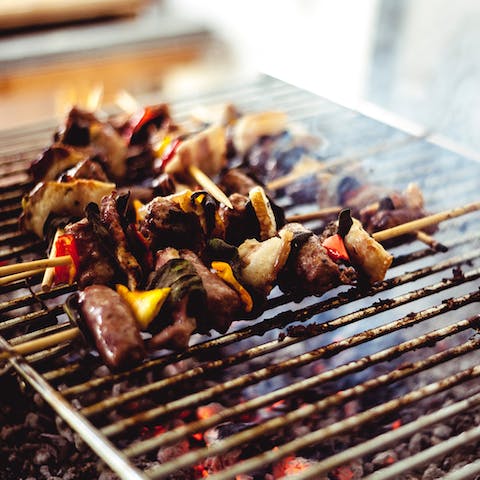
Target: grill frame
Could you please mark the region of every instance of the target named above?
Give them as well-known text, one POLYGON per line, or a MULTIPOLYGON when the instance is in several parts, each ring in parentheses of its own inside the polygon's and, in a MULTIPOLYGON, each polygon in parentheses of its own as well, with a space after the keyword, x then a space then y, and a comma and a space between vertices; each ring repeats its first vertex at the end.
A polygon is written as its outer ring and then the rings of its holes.
MULTIPOLYGON (((262 77, 250 84, 244 84, 237 88, 229 87, 198 99, 183 99, 173 103, 174 118, 182 118, 191 106, 199 102, 208 103, 224 100, 238 103, 243 110, 277 109, 286 110, 293 119, 301 122, 316 133, 324 134, 322 127, 328 122, 330 131, 335 127, 340 128, 344 122, 359 123, 347 143, 338 145, 330 135, 330 144, 324 147, 324 153, 332 164, 340 167, 359 160, 367 169, 384 157, 389 158, 407 150, 409 156, 403 174, 406 178, 417 174, 428 185, 429 175, 437 171, 436 182, 441 185, 438 173, 449 159, 455 158, 458 165, 471 165, 480 172, 480 165, 440 148, 425 140, 425 136, 416 137, 386 126, 325 100, 269 77, 262 77), (359 133, 372 140, 372 144, 358 145, 352 142, 359 133), (440 165, 429 165, 427 160, 435 154, 440 165)), ((230 347, 243 340, 271 332, 275 328, 285 328, 289 324, 343 308, 349 308, 365 298, 369 305, 365 308, 337 315, 321 324, 317 335, 332 331, 335 326, 351 324, 395 307, 411 303, 413 299, 435 294, 463 284, 475 282, 480 276, 480 268, 472 268, 458 278, 453 277, 418 287, 423 278, 479 260, 480 251, 454 256, 449 251, 445 260, 422 266, 422 262, 428 262, 437 255, 429 249, 413 250, 411 245, 399 248, 394 268, 402 271, 366 292, 355 290, 313 302, 282 314, 260 319, 253 324, 193 346, 188 352, 172 354, 149 362, 137 371, 145 372, 222 347, 230 347), (400 294, 398 304, 393 300, 373 306, 369 297, 377 298, 380 293, 412 285, 417 288, 413 294, 400 294), (421 266, 412 272, 405 272, 404 268, 419 261, 421 266)), ((72 428, 80 432, 86 442, 122 479, 141 478, 162 478, 181 467, 201 462, 207 454, 220 453, 265 434, 268 421, 253 428, 256 433, 253 439, 250 430, 233 435, 214 447, 204 448, 201 455, 195 450, 173 461, 143 472, 136 468, 128 459, 129 455, 138 454, 132 447, 121 450, 108 441, 109 436, 122 433, 124 429, 112 423, 106 427, 95 426, 96 416, 113 408, 113 401, 87 406, 78 412, 67 400, 90 389, 123 380, 126 374, 116 375, 65 389, 61 394, 49 384, 57 382, 82 367, 74 362, 62 368, 39 373, 21 357, 13 353, 0 336, 1 347, 10 353, 10 364, 54 409, 72 428)), ((32 237, 18 234, 14 220, 19 211, 18 202, 30 183, 24 171, 32 156, 48 143, 53 124, 0 133, 0 180, 7 178, 21 181, 0 189, 0 209, 8 220, 0 222, 0 259, 4 260, 35 255, 42 243, 32 237)), ((273 339, 217 361, 201 363, 186 372, 160 381, 157 392, 198 376, 228 367, 303 342, 302 338, 287 337, 283 342, 273 339)), ((240 409, 231 406, 230 411, 207 422, 198 421, 194 426, 180 427, 159 437, 164 439, 150 442, 149 447, 170 444, 225 418, 232 418, 240 409)), ((283 446, 255 457, 254 461, 237 464, 226 472, 213 475, 213 479, 218 480, 249 471, 248 467, 276 461, 293 451, 283 446)), ((328 459, 299 475, 298 478, 311 478, 336 466, 345 458, 353 458, 352 446, 343 457, 328 459)), ((8 331, 17 325, 48 317, 52 312, 39 310, 0 323, 0 332, 8 331)), ((170 402, 170 407, 159 407, 162 416, 191 407, 203 397, 193 394, 170 402), (188 404, 185 399, 193 396, 188 404)), ((317 348, 318 358, 328 357, 351 347, 354 341, 348 339, 317 348)), ((71 347, 67 345, 52 348, 47 351, 27 356, 27 360, 36 363, 68 351, 71 347)), ((426 200, 429 208, 436 211, 459 204, 446 204, 435 195, 435 181, 431 180, 428 190, 433 192, 426 200)), ((36 300, 29 294, 13 303, 0 302, 0 313, 4 314, 36 300)), ((293 309, 291 299, 287 294, 271 298, 268 304, 268 312, 288 306, 293 309)), ((431 312, 423 314, 428 318, 463 304, 463 300, 452 300, 430 308, 431 312)), ((478 235, 468 233, 464 238, 445 241, 454 250, 464 243, 468 245, 479 241, 478 235)), ((42 303, 72 291, 72 287, 60 287, 38 296, 42 303)), ((480 374, 479 368, 472 368, 452 376, 451 384, 467 380, 480 374)), ((479 181, 473 177, 460 185, 455 180, 451 183, 467 197, 476 189, 469 186, 468 181, 476 187, 479 181)), ((452 327, 449 336, 457 327, 476 328, 480 318, 471 316, 469 322, 460 316, 456 326, 452 327)), ((298 410, 274 418, 269 425, 272 430, 281 426, 287 417, 300 418, 298 410)), ((392 322, 396 328, 418 323, 417 316, 408 314, 392 322)), ((238 388, 259 380, 261 376, 257 370, 242 383, 236 379, 230 381, 238 388)), ((119 396, 115 401, 122 404, 144 396, 144 392, 137 389, 132 396, 119 396)), ((450 222, 447 231, 456 233, 463 228, 466 220, 458 219, 450 222)), ((454 407, 461 412, 478 401, 466 399, 455 403, 454 407)), ((351 335, 361 343, 371 340, 369 332, 351 335)), ((281 368, 264 367, 266 377, 279 375, 281 368)), ((304 354, 297 366, 310 363, 316 355, 304 354)), ((408 430, 407 424, 390 436, 394 441, 408 430)), ((273 395, 257 401, 257 408, 278 397, 273 395)), ((218 388, 210 387, 213 394, 226 392, 224 381, 218 388)), ((153 103, 159 99, 145 97, 139 99, 143 104, 153 103)), ((471 298, 467 303, 479 301, 479 292, 471 292, 471 298)), ((378 472, 371 478, 390 478, 387 471, 382 474, 378 472)), ((430 389, 446 388, 449 383, 445 381, 430 389)), ((217 397, 204 394, 201 404, 217 397)), ((284 361, 287 365, 294 364, 293 356, 284 361)), ((15 291, 4 287, 1 295, 15 291)), ((408 469, 415 465, 413 461, 403 465, 408 469)), ((340 406, 345 399, 341 396, 336 400, 340 406)), ((461 175, 461 169, 456 169, 453 177, 461 175)), ((385 328, 378 325, 375 336, 385 328)), ((438 422, 441 415, 437 414, 431 421, 438 422)), ((475 220, 468 223, 478 223, 479 217, 475 214, 475 220)), ((293 390, 284 386, 286 395, 293 390)), ((420 387, 421 392, 428 391, 427 387, 420 387)), ((428 422, 416 422, 426 427, 428 422)), ((400 354, 392 346, 394 355, 400 354)), ((302 413, 312 414, 308 408, 302 413)), ((332 434, 326 427, 324 434, 332 434)))

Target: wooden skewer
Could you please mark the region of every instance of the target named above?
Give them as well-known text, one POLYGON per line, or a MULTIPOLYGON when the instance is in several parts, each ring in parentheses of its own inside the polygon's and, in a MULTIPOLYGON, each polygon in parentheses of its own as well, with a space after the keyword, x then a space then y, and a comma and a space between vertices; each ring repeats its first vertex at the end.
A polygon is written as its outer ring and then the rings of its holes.
POLYGON ((223 191, 203 172, 199 168, 192 164, 189 168, 189 172, 192 176, 202 188, 208 192, 218 201, 225 204, 228 208, 233 209, 233 205, 231 203, 229 199, 223 191))
MULTIPOLYGON (((23 343, 18 345, 12 346, 12 349, 18 354, 25 355, 37 352, 41 350, 67 342, 79 336, 81 334, 77 326, 66 330, 29 341, 23 343)), ((0 355, 0 360, 8 359, 11 355, 7 352, 2 352, 0 355)))
POLYGON ((439 223, 443 221, 476 211, 480 210, 480 202, 473 202, 475 203, 468 204, 462 207, 455 208, 434 214, 415 220, 381 231, 374 233, 373 238, 379 242, 391 239, 402 235, 421 230, 425 228, 439 223))
MULTIPOLYGON (((54 267, 48 267, 45 271, 41 286, 42 290, 46 291, 50 290, 53 283, 55 271, 54 267)), ((51 250, 50 252, 49 259, 52 259, 56 257, 56 243, 60 235, 64 233, 60 228, 56 230, 54 238, 52 242, 51 250)))
POLYGON ((42 273, 45 270, 42 268, 39 269, 29 270, 22 272, 10 275, 0 278, 0 286, 6 285, 13 282, 34 276, 34 275, 42 273))
POLYGON ((40 269, 44 270, 45 268, 59 266, 64 265, 68 265, 71 261, 71 257, 68 255, 64 256, 58 257, 51 259, 43 259, 20 263, 16 264, 8 265, 0 267, 0 277, 4 277, 12 274, 29 271, 40 269))
POLYGON ((317 219, 321 219, 333 215, 338 214, 343 208, 339 206, 334 206, 325 208, 312 212, 304 214, 300 214, 292 215, 286 218, 286 222, 305 222, 317 219))
POLYGON ((448 247, 447 247, 443 244, 439 242, 431 236, 420 230, 416 232, 416 236, 417 240, 418 240, 425 244, 434 250, 440 252, 444 252, 448 251, 448 247))

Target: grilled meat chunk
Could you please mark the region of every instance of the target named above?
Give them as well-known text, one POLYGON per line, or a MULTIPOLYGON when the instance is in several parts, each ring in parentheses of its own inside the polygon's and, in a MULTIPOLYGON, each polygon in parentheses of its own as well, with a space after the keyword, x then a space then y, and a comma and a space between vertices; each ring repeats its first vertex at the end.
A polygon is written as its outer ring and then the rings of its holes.
POLYGON ((188 183, 190 177, 188 170, 191 165, 195 165, 204 173, 212 177, 219 173, 226 165, 226 137, 225 128, 219 125, 215 125, 207 128, 198 133, 192 135, 180 143, 171 161, 169 161, 165 167, 165 172, 171 174, 188 183))
POLYGON ((88 179, 95 180, 103 182, 108 182, 108 179, 101 165, 97 162, 90 159, 86 159, 81 161, 73 167, 64 172, 59 178, 59 181, 64 182, 69 182, 78 179, 88 179))
POLYGON ((133 314, 129 307, 117 292, 104 285, 92 285, 79 292, 79 303, 81 316, 93 338, 98 351, 107 366, 115 370, 127 368, 135 365, 142 361, 145 355, 145 348, 133 314))
POLYGON ((86 218, 77 222, 66 226, 64 230, 66 234, 70 234, 74 236, 78 257, 77 283, 81 290, 88 286, 94 284, 101 284, 108 285, 113 283, 116 271, 114 262, 112 258, 106 250, 106 246, 101 243, 98 237, 94 232, 92 227, 86 218))
POLYGON ((248 239, 239 246, 238 252, 241 262, 241 276, 246 285, 253 289, 254 293, 264 297, 268 296, 273 287, 277 282, 277 278, 279 273, 284 267, 290 252, 291 242, 293 235, 289 232, 285 232, 284 236, 272 237, 267 240, 260 242, 255 239, 248 239))
POLYGON ((140 223, 140 231, 149 243, 153 252, 171 246, 190 249, 197 253, 202 251, 205 246, 205 236, 198 217, 195 213, 185 213, 173 200, 163 197, 157 197, 144 207, 146 213, 144 218, 140 223))
POLYGON ((110 194, 115 187, 115 184, 89 180, 78 179, 73 181, 62 183, 51 181, 39 183, 22 202, 23 212, 20 218, 20 225, 24 230, 34 232, 38 237, 42 238, 45 221, 52 214, 62 216, 66 216, 82 218, 84 215, 84 210, 87 204, 91 202, 99 204, 103 196, 110 194))
POLYGON ((219 208, 219 215, 224 225, 225 233, 225 240, 230 244, 238 246, 245 240, 249 238, 258 238, 259 234, 259 223, 248 197, 235 193, 229 196, 233 209, 228 208, 222 204, 219 208))
POLYGON ((262 137, 269 136, 275 136, 280 134, 286 130, 287 126, 287 117, 285 113, 272 111, 273 112, 261 112, 242 116, 235 125, 233 140, 236 151, 243 155, 262 137))
POLYGON ((160 316, 151 324, 150 328, 153 334, 150 344, 153 348, 166 347, 177 349, 183 349, 187 347, 191 335, 197 328, 197 319, 202 311, 206 311, 206 296, 202 281, 194 267, 189 261, 180 257, 180 253, 176 249, 169 247, 158 252, 155 271, 150 276, 148 289, 169 287, 171 290, 160 316))
POLYGON ((125 177, 127 173, 127 145, 125 141, 113 127, 108 122, 101 122, 91 113, 74 107, 69 114, 65 130, 60 137, 62 143, 66 145, 71 145, 82 151, 91 157, 98 157, 101 161, 104 168, 107 173, 108 177, 117 182, 121 182, 125 177))
POLYGON ((29 168, 29 171, 35 182, 55 180, 60 174, 68 169, 77 165, 83 161, 89 158, 89 156, 86 152, 80 151, 70 146, 59 143, 55 143, 43 152, 34 160, 32 162, 29 168))
POLYGON ((319 237, 298 223, 289 223, 284 226, 280 232, 280 236, 284 236, 287 232, 293 235, 291 252, 285 267, 280 273, 278 280, 281 291, 302 295, 321 295, 329 290, 342 284, 351 284, 355 276, 353 268, 342 268, 330 258, 319 237))
POLYGON ((233 168, 225 171, 223 174, 220 182, 220 186, 228 196, 229 195, 237 193, 248 197, 249 191, 253 188, 259 185, 261 183, 256 181, 238 168, 233 168))
POLYGON ((119 266, 126 276, 129 289, 134 291, 138 286, 142 277, 142 270, 137 260, 130 251, 125 233, 122 224, 122 219, 118 210, 118 195, 115 191, 109 195, 104 197, 101 202, 100 209, 100 215, 102 223, 108 231, 110 235, 115 248, 115 256, 119 266))
POLYGON ((238 293, 230 287, 216 275, 210 271, 194 253, 188 250, 180 250, 181 257, 191 262, 201 279, 206 292, 207 309, 199 319, 199 329, 208 331, 212 328, 221 333, 225 333, 231 325, 232 321, 236 319, 242 310, 242 304, 238 293))
POLYGON ((387 271, 393 260, 393 256, 388 252, 374 239, 364 230, 361 223, 357 220, 353 218, 353 223, 349 231, 344 238, 344 243, 351 260, 353 264, 360 268, 367 278, 370 283, 375 283, 384 279, 387 271))

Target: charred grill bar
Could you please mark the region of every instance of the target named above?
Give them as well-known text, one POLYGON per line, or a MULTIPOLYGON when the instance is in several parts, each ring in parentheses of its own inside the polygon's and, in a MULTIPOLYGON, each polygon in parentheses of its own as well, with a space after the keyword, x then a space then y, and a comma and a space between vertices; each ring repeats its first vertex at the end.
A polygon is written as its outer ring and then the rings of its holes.
MULTIPOLYGON (((435 237, 449 248, 448 252, 434 252, 415 243, 392 248, 395 260, 387 279, 368 290, 341 287, 318 299, 310 296, 297 305, 290 295, 273 294, 262 317, 234 325, 229 333, 211 338, 197 336, 190 349, 153 358, 134 369, 114 374, 105 371, 96 357, 87 351, 79 357, 80 345, 67 343, 25 356, 28 364, 11 350, 3 338, 12 346, 70 327, 60 305, 75 287, 56 287, 48 292, 36 293, 42 276, 0 287, 0 322, 1 348, 10 358, 3 366, 4 377, 17 371, 121 478, 162 479, 182 472, 183 478, 223 479, 276 478, 341 478, 341 468, 352 468, 350 478, 358 478, 360 464, 364 478, 395 478, 407 472, 422 472, 428 464, 448 457, 466 444, 480 439, 479 427, 472 424, 410 454, 380 463, 375 456, 459 415, 480 411, 478 352, 480 253, 480 215, 476 213, 444 223, 435 237), (296 459, 291 470, 283 466, 290 457, 296 459)), ((232 101, 244 110, 279 109, 325 139, 321 154, 330 159, 332 171, 359 162, 373 181, 398 188, 412 180, 420 184, 430 211, 439 211, 478 200, 480 165, 473 161, 270 78, 261 78, 256 82, 198 98, 186 99, 174 103, 174 115, 182 118, 194 104, 232 101)), ((31 236, 18 232, 17 222, 22 195, 32 186, 25 170, 32 158, 48 143, 54 124, 0 133, 0 261, 25 261, 43 256, 43 244, 31 236)), ((280 200, 293 214, 313 207, 287 195, 280 200)), ((469 478, 478 466, 474 463, 452 472, 452 478, 469 478)))

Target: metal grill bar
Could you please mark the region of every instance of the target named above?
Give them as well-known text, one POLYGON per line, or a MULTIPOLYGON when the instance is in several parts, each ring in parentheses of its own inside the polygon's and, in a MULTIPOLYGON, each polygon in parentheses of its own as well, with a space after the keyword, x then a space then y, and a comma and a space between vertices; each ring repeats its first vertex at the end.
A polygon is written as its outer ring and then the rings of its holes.
MULTIPOLYGON (((407 376, 411 373, 421 371, 442 363, 449 359, 454 358, 477 347, 477 342, 468 342, 462 346, 450 349, 431 356, 426 359, 415 363, 402 370, 395 370, 390 373, 343 391, 312 404, 304 406, 295 411, 268 421, 260 425, 231 436, 220 442, 184 455, 167 464, 162 465, 147 472, 150 478, 160 479, 186 466, 193 465, 209 456, 219 454, 264 435, 274 430, 283 428, 287 424, 306 418, 317 412, 344 402, 348 399, 372 389, 376 389, 383 385, 396 381, 407 376)), ((212 475, 211 480, 225 480, 239 474, 249 472, 266 464, 279 460, 287 455, 328 438, 354 429, 366 423, 426 397, 445 390, 464 382, 480 376, 480 365, 463 371, 439 381, 413 391, 399 398, 362 412, 330 426, 307 434, 290 442, 286 443, 274 450, 266 452, 253 458, 229 467, 228 471, 212 475)))
POLYGON ((150 439, 136 443, 123 451, 129 457, 136 456, 158 447, 169 445, 197 432, 202 431, 248 412, 276 402, 287 397, 292 396, 324 383, 336 380, 346 375, 360 371, 375 364, 395 359, 409 351, 429 345, 449 336, 470 328, 475 328, 480 320, 480 316, 477 316, 429 333, 414 339, 386 349, 333 369, 300 381, 290 386, 282 388, 236 405, 208 418, 182 426, 150 439))

